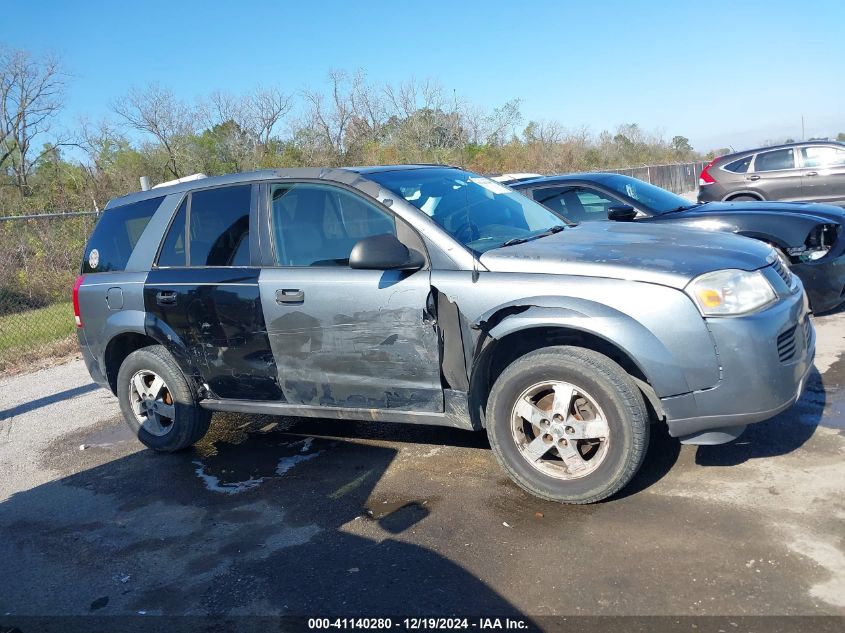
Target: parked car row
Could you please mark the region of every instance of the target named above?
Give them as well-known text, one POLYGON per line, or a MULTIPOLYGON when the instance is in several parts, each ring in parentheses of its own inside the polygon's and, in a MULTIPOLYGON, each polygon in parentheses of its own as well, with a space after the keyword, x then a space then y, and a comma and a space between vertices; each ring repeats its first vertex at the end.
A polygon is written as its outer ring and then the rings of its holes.
POLYGON ((652 422, 666 425, 670 434, 690 444, 718 444, 736 438, 748 424, 764 420, 791 406, 801 394, 814 357, 815 336, 803 283, 771 243, 808 266, 841 253, 841 222, 833 216, 817 216, 825 226, 838 223, 835 240, 820 258, 813 258, 834 235, 824 230, 815 243, 745 238, 728 230, 704 231, 694 223, 718 221, 719 208, 694 220, 695 210, 641 181, 609 176, 530 180, 518 184, 528 197, 492 180, 454 167, 416 165, 359 168, 269 170, 181 182, 110 201, 90 238, 73 295, 80 347, 91 377, 117 395, 125 420, 145 445, 161 452, 186 448, 206 434, 213 410, 438 425, 486 431, 495 457, 514 482, 538 497, 572 503, 597 502, 628 484, 645 458, 652 422))

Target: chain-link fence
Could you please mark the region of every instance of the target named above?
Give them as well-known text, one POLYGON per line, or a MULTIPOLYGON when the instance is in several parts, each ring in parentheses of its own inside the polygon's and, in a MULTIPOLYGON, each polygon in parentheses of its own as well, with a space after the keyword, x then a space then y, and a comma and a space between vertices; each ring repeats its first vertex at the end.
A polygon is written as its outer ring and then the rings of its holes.
POLYGON ((73 284, 78 271, 85 243, 98 217, 93 212, 6 217, 0 218, 0 372, 17 367, 23 368, 39 358, 70 352, 75 348, 74 321, 71 299, 73 284))

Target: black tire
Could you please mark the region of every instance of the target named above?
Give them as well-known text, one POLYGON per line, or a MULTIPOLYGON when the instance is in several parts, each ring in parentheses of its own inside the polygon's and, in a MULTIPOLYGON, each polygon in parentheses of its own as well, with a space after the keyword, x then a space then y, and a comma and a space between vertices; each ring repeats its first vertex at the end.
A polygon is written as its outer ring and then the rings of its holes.
POLYGON ((488 438, 497 461, 515 483, 533 495, 544 499, 566 503, 583 504, 596 502, 617 492, 627 484, 641 466, 649 442, 649 417, 642 394, 631 378, 619 365, 603 355, 588 349, 570 346, 553 346, 531 352, 519 358, 506 368, 494 383, 487 406, 486 419, 488 438), (514 406, 520 395, 532 386, 550 380, 568 382, 589 392, 604 413, 609 430, 609 441, 603 460, 588 474, 576 479, 560 479, 537 470, 521 453, 511 429, 511 418, 514 406))
POLYGON ((756 197, 749 195, 739 195, 728 200, 728 202, 735 202, 756 201, 760 201, 760 199, 756 197))
POLYGON ((174 452, 191 446, 206 434, 210 426, 211 412, 198 406, 196 395, 170 353, 163 346, 155 345, 139 349, 129 354, 120 367, 117 380, 117 392, 121 410, 127 423, 144 445, 154 450, 162 452, 174 452), (130 380, 140 371, 152 371, 163 379, 175 410, 175 414, 164 435, 156 435, 147 431, 132 409, 130 380))

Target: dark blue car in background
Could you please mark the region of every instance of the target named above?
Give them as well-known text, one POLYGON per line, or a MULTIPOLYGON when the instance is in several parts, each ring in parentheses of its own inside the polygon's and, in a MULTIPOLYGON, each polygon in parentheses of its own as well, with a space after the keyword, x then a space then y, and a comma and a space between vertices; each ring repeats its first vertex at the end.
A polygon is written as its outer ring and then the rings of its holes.
POLYGON ((707 230, 726 231, 767 242, 777 249, 784 261, 803 282, 813 309, 816 313, 833 310, 845 300, 845 211, 837 206, 814 203, 749 201, 697 203, 641 180, 613 173, 585 173, 521 179, 506 183, 514 189, 542 204, 567 221, 574 223, 609 220, 679 224, 707 230))

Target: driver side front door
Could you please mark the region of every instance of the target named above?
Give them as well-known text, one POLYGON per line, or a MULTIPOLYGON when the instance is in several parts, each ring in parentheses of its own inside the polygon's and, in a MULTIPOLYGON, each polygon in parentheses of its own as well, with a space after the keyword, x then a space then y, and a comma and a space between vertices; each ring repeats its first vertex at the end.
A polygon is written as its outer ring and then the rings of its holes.
POLYGON ((350 252, 358 239, 391 232, 409 247, 424 253, 423 244, 410 227, 381 207, 344 188, 323 183, 287 183, 269 184, 267 198, 275 265, 262 269, 259 284, 271 348, 277 363, 279 385, 286 403, 317 406, 443 412, 439 341, 436 326, 429 310, 431 290, 429 266, 413 272, 351 269, 348 264, 350 252))

